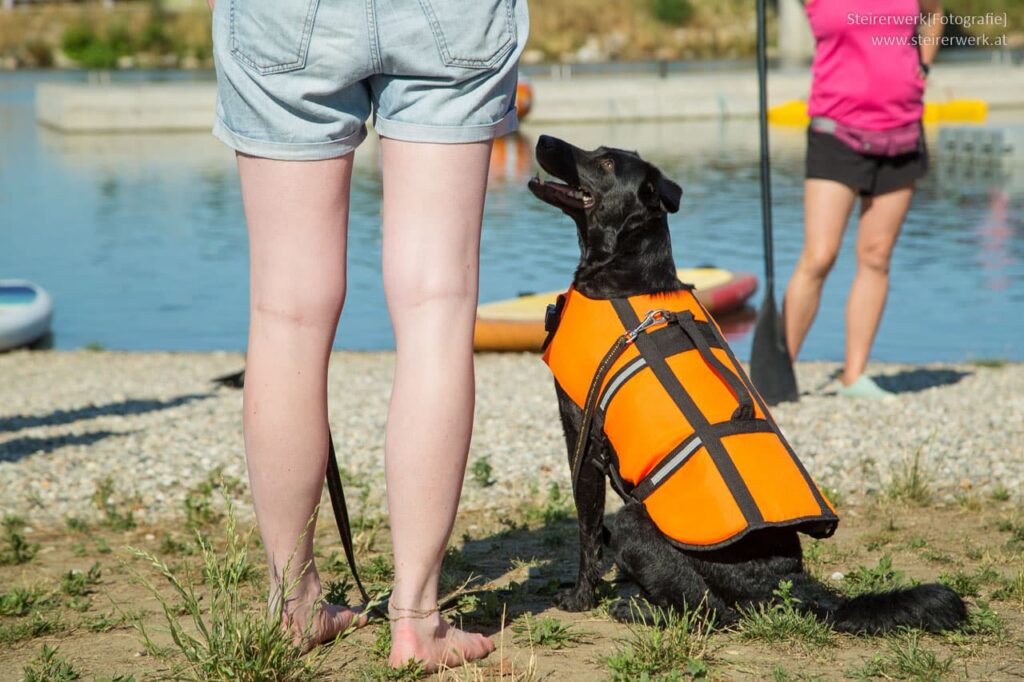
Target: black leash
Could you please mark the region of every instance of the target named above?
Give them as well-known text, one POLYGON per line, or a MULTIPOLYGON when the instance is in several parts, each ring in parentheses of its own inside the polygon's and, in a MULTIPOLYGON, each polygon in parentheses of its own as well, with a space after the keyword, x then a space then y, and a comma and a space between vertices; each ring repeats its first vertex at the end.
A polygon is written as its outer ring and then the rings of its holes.
POLYGON ((328 456, 326 472, 326 480, 334 516, 349 567, 363 602, 369 606, 371 600, 360 579, 357 568, 352 538, 351 526, 340 475, 332 436, 328 427, 328 456))

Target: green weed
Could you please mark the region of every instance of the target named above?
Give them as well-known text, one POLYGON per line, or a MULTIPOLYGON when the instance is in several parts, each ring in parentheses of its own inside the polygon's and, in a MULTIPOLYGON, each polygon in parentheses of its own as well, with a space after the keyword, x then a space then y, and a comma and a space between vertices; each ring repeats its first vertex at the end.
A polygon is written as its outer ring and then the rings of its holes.
POLYGON ((37 612, 30 619, 4 623, 0 622, 0 645, 7 645, 24 640, 56 633, 65 629, 65 624, 58 617, 45 617, 37 612))
POLYGON ((238 494, 242 488, 241 482, 236 478, 232 477, 224 478, 221 468, 209 472, 206 479, 188 490, 183 501, 187 527, 193 529, 208 527, 220 522, 224 515, 214 507, 214 493, 221 490, 225 496, 238 494))
POLYGON ((70 597, 83 597, 95 591, 93 588, 98 585, 101 579, 101 568, 99 563, 94 563, 88 571, 84 571, 70 570, 61 576, 60 587, 62 593, 70 597))
POLYGON ((1000 600, 1014 602, 1024 609, 1024 561, 1016 574, 1003 580, 1001 585, 991 594, 992 598, 1000 600))
POLYGON ((69 532, 83 534, 89 531, 88 523, 83 519, 76 517, 69 516, 65 518, 65 525, 69 532))
POLYGON ((528 614, 517 623, 512 626, 515 641, 522 646, 528 646, 537 645, 556 650, 570 648, 588 640, 591 633, 577 629, 573 623, 566 623, 550 617, 532 617, 528 614))
POLYGON ((493 468, 489 456, 484 456, 477 458, 469 468, 469 472, 472 479, 476 484, 482 487, 488 487, 492 485, 496 482, 493 477, 493 468))
MULTIPOLYGON (((262 603, 256 604, 243 596, 243 586, 254 572, 248 558, 248 547, 252 531, 242 536, 237 531, 230 499, 226 496, 225 550, 219 555, 207 540, 197 535, 205 594, 199 594, 192 570, 187 566, 180 577, 173 573, 167 564, 148 552, 133 549, 134 556, 144 560, 157 571, 170 587, 186 617, 187 627, 178 616, 179 610, 144 576, 137 574, 137 578, 159 601, 176 652, 186 665, 182 672, 195 680, 252 681, 271 679, 295 681, 315 679, 323 661, 322 650, 303 657, 282 630, 282 599, 269 617, 262 603)), ((163 652, 153 641, 140 619, 135 625, 146 650, 160 656, 163 652)), ((283 591, 286 596, 295 586, 287 585, 283 591)))
POLYGON ((96 487, 92 497, 93 504, 99 511, 103 518, 103 524, 113 530, 120 531, 132 530, 137 526, 132 510, 127 501, 115 502, 115 486, 112 477, 106 477, 96 483, 96 487))
POLYGON ((979 597, 981 585, 998 581, 1001 576, 989 566, 978 570, 973 573, 967 573, 961 570, 940 573, 939 581, 951 588, 963 597, 979 597))
MULTIPOLYGON (((684 679, 683 675, 692 678, 706 678, 708 669, 705 660, 708 654, 708 642, 713 623, 702 603, 697 610, 680 612, 651 609, 654 621, 651 626, 638 624, 630 625, 628 637, 617 641, 615 651, 603 659, 611 674, 610 679, 616 682, 631 682, 635 680, 661 680, 684 679)), ((634 602, 633 607, 639 615, 640 607, 634 602)))
POLYGON ((354 588, 354 584, 347 576, 339 580, 329 580, 323 590, 323 598, 326 602, 334 604, 348 604, 348 593, 354 588))
POLYGON ((906 586, 907 582, 904 572, 892 568, 892 558, 886 554, 880 558, 877 565, 873 567, 860 565, 845 574, 842 583, 842 589, 847 595, 854 596, 865 593, 883 591, 906 586))
POLYGON ((990 497, 993 501, 1002 502, 1008 501, 1010 497, 1010 493, 1007 488, 1000 484, 995 487, 990 493, 990 497))
POLYGON ((843 505, 844 497, 838 490, 821 484, 820 490, 827 500, 837 509, 843 505))
POLYGON ((889 638, 887 655, 877 655, 865 663, 863 667, 853 672, 853 677, 860 680, 877 678, 903 680, 913 680, 917 682, 939 682, 947 677, 952 667, 953 657, 939 659, 934 652, 921 647, 921 631, 909 630, 889 638))
POLYGON ((1002 618, 988 606, 987 602, 977 601, 976 608, 969 610, 967 622, 962 625, 960 631, 966 635, 983 636, 1001 636, 1005 634, 1006 628, 1002 618))
POLYGON ((921 467, 920 457, 923 445, 916 449, 910 458, 904 458, 900 471, 894 471, 890 482, 886 490, 887 495, 891 499, 920 506, 925 506, 929 504, 932 498, 932 491, 925 475, 921 467))
POLYGON ((18 565, 26 563, 32 560, 38 551, 39 547, 38 543, 31 543, 27 541, 23 533, 25 526, 25 521, 20 517, 12 515, 6 515, 2 522, 2 544, 0 544, 0 565, 18 565))
POLYGON ((17 586, 0 595, 0 616, 17 617, 28 615, 35 606, 45 601, 41 590, 37 588, 29 588, 17 586))
POLYGON ((571 495, 565 495, 557 482, 551 482, 547 494, 546 500, 541 504, 528 504, 523 511, 523 517, 528 524, 543 524, 548 525, 567 520, 573 517, 575 511, 571 495))
POLYGON ((741 611, 742 616, 739 626, 741 639, 769 642, 791 641, 816 646, 823 646, 831 642, 834 634, 831 628, 817 619, 813 614, 798 609, 800 601, 791 594, 792 588, 792 581, 781 581, 778 588, 772 592, 778 600, 768 604, 761 604, 755 607, 741 611))
POLYGON ((81 679, 81 674, 64 658, 57 655, 57 649, 44 644, 41 651, 33 661, 23 669, 23 682, 69 682, 81 679))

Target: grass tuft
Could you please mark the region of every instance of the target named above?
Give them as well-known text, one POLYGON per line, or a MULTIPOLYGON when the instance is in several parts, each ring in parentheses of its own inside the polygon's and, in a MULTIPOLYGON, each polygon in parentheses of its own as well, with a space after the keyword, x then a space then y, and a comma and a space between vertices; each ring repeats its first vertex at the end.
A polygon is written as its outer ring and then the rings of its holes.
POLYGON ((481 487, 488 487, 492 485, 496 482, 493 476, 493 467, 488 456, 484 455, 476 459, 468 469, 473 482, 481 487))
POLYGON ((873 567, 860 565, 845 574, 841 587, 847 595, 854 596, 866 593, 884 591, 906 586, 908 580, 903 572, 893 568, 891 556, 887 554, 880 558, 877 565, 873 567))
POLYGON ((39 549, 39 544, 28 542, 23 534, 25 522, 20 516, 6 515, 2 522, 2 544, 0 544, 0 565, 19 565, 32 561, 39 549))
POLYGON ((1000 484, 998 485, 991 491, 990 496, 993 501, 1002 502, 1008 501, 1010 497, 1010 493, 1007 488, 1000 484))
POLYGON ((72 682, 81 678, 81 674, 64 658, 57 655, 57 649, 44 644, 41 651, 33 661, 23 669, 23 682, 72 682))
POLYGON ((889 498, 895 500, 920 506, 926 506, 931 502, 932 492, 926 477, 921 467, 920 457, 924 444, 916 449, 911 457, 903 460, 901 470, 893 472, 892 478, 886 491, 889 498))
MULTIPOLYGON (((219 555, 207 540, 197 532, 197 537, 205 594, 198 593, 194 574, 187 564, 181 576, 175 575, 167 564, 148 552, 133 549, 135 556, 147 562, 163 577, 180 604, 174 605, 146 578, 137 573, 137 578, 159 601, 178 658, 185 659, 183 671, 192 680, 241 681, 267 680, 300 681, 316 679, 323 660, 322 650, 303 657, 282 630, 283 598, 269 616, 265 608, 245 597, 242 588, 255 572, 247 557, 252 530, 241 536, 237 531, 230 499, 226 496, 225 550, 219 555), (184 624, 179 614, 186 616, 184 624)), ((142 622, 138 620, 136 628, 147 651, 156 656, 165 653, 153 641, 142 622)), ((286 596, 293 587, 284 590, 286 596)))
POLYGON ((570 648, 589 640, 591 633, 576 629, 575 624, 563 622, 551 617, 531 617, 528 613, 521 621, 513 625, 512 629, 515 634, 514 641, 522 646, 528 646, 535 645, 557 650, 570 648))
POLYGON ((889 638, 887 654, 875 656, 864 664, 862 668, 853 672, 852 677, 863 680, 877 678, 903 680, 913 680, 917 682, 939 682, 947 678, 951 670, 953 661, 952 657, 939 659, 934 652, 921 647, 921 632, 916 630, 907 630, 889 638))
POLYGON ((102 516, 102 524, 115 531, 125 531, 134 529, 136 525, 133 511, 128 501, 116 502, 115 498, 116 492, 112 477, 107 477, 97 482, 92 498, 93 503, 102 516))
POLYGON ((15 586, 0 595, 0 616, 19 617, 30 614, 35 606, 44 602, 43 593, 37 588, 28 588, 20 586, 15 586))
MULTIPOLYGON (((618 641, 615 650, 603 660, 611 673, 610 678, 613 682, 631 682, 635 680, 661 680, 684 679, 683 674, 691 678, 707 678, 708 642, 713 623, 702 603, 696 610, 687 610, 680 613, 673 610, 650 609, 654 622, 650 625, 633 624, 629 628, 629 636, 618 641)), ((633 602, 632 607, 639 617, 641 607, 633 602)))
POLYGON ((46 617, 35 611, 30 619, 17 621, 10 623, 0 623, 0 645, 9 645, 21 641, 59 632, 65 629, 65 624, 57 617, 46 617))
POLYGON ((741 611, 742 617, 739 626, 741 639, 768 642, 795 642, 822 647, 832 641, 834 633, 830 626, 820 621, 812 614, 799 609, 799 600, 791 595, 792 581, 781 581, 778 588, 772 592, 778 600, 770 604, 763 604, 741 611))

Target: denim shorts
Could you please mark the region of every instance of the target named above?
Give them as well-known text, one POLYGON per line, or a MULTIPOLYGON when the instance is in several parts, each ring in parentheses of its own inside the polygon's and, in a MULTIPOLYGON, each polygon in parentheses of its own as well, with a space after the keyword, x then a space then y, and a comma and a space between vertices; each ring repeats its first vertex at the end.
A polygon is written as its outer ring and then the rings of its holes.
POLYGON ((240 153, 281 160, 315 160, 342 156, 354 150, 366 136, 365 122, 372 114, 374 127, 380 136, 412 142, 453 143, 479 142, 503 135, 517 128, 515 98, 519 57, 527 39, 529 23, 527 0, 217 0, 213 17, 213 37, 218 86, 214 135, 240 153))

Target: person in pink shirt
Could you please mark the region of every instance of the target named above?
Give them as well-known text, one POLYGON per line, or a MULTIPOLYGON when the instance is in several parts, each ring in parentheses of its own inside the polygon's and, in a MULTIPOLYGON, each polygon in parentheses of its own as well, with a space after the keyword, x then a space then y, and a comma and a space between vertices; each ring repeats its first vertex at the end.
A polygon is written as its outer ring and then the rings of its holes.
POLYGON ((861 197, 856 246, 857 269, 848 297, 846 317, 847 332, 845 361, 840 394, 850 397, 881 398, 890 395, 863 372, 887 301, 890 259, 917 182, 927 171, 927 154, 921 124, 926 76, 936 53, 942 29, 940 0, 807 0, 805 8, 816 42, 810 100, 805 189, 805 237, 803 250, 785 293, 783 317, 790 355, 795 360, 817 312, 824 282, 835 260, 855 201, 861 197))

